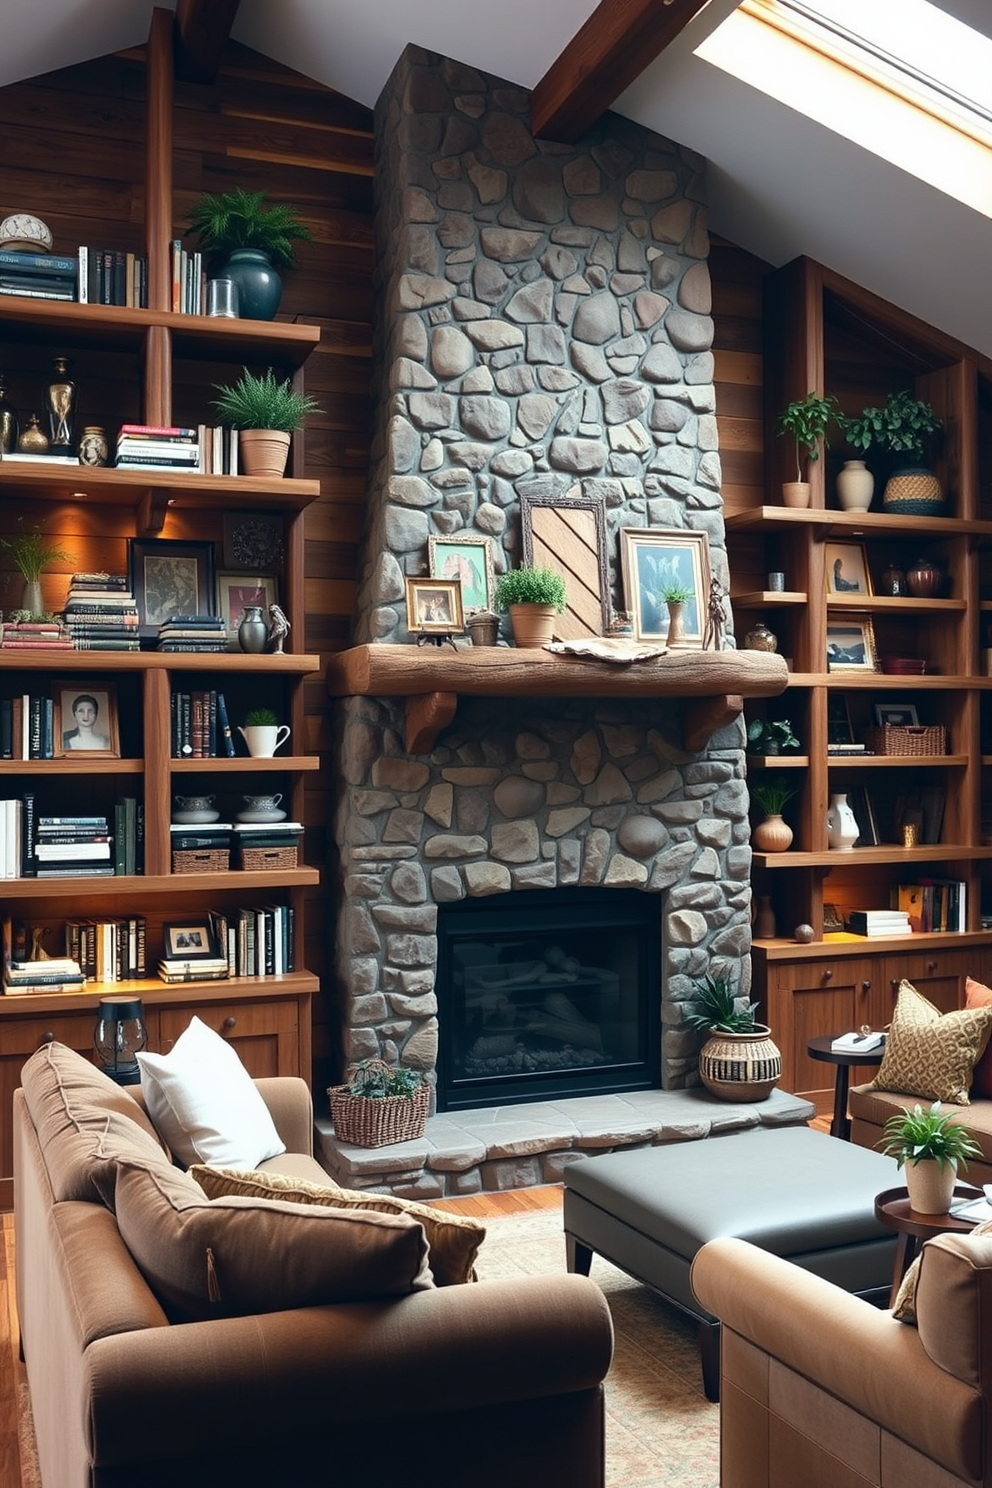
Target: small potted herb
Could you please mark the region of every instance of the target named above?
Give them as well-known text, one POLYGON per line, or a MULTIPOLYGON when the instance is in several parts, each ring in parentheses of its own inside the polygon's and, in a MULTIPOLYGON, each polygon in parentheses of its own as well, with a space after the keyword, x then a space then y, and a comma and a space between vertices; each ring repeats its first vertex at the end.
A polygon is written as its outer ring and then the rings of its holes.
POLYGON ((879 1146, 885 1154, 896 1158, 898 1168, 904 1169, 912 1210, 922 1214, 945 1214, 949 1211, 958 1172, 967 1168, 967 1158, 981 1156, 981 1149, 957 1118, 953 1110, 943 1111, 938 1100, 926 1110, 918 1102, 913 1108, 900 1110, 886 1121, 879 1146))
POLYGON ((753 828, 752 837, 754 845, 762 852, 778 852, 787 850, 793 839, 793 830, 784 820, 782 814, 784 808, 796 793, 796 789, 787 779, 771 776, 749 785, 750 794, 765 813, 765 819, 753 828))
POLYGON ((328 1089, 335 1134, 340 1140, 364 1147, 374 1147, 423 1137, 429 1106, 430 1087, 418 1072, 401 1066, 390 1066, 383 1060, 372 1058, 361 1061, 355 1068, 346 1084, 328 1089))
POLYGON ((757 1004, 739 992, 729 978, 707 976, 693 983, 694 998, 684 1011, 684 1024, 691 1029, 708 1036, 699 1053, 699 1076, 710 1093, 727 1100, 761 1100, 769 1095, 781 1075, 781 1053, 771 1039, 768 1026, 756 1021, 757 1004))
POLYGON ((282 286, 278 270, 292 267, 294 263, 294 243, 313 242, 313 236, 295 208, 285 204, 267 204, 264 191, 251 192, 238 188, 229 192, 203 194, 189 213, 187 235, 195 235, 209 258, 212 275, 233 280, 238 290, 238 313, 243 318, 271 320, 278 309, 282 286))
POLYGON ((291 731, 288 725, 279 725, 277 715, 270 709, 261 707, 247 711, 245 718, 245 724, 237 729, 244 739, 251 756, 261 758, 273 757, 280 745, 289 737, 291 731))
POLYGON ((495 602, 498 607, 509 610, 515 643, 521 647, 538 647, 548 644, 553 639, 555 615, 564 612, 567 602, 567 587, 564 579, 558 571, 549 567, 525 566, 499 575, 495 588, 495 602))
POLYGON ((25 618, 44 618, 45 614, 40 579, 45 565, 51 562, 69 562, 69 555, 48 540, 38 527, 25 529, 21 518, 17 531, 8 537, 0 537, 0 547, 9 552, 15 565, 25 582, 21 598, 20 610, 28 613, 25 618))
POLYGON ((792 436, 795 446, 796 480, 782 483, 783 504, 793 507, 808 507, 810 503, 810 485, 803 468, 818 460, 821 446, 827 447, 826 433, 831 422, 839 420, 839 405, 832 395, 823 396, 811 390, 804 398, 790 403, 779 413, 775 426, 778 436, 792 436))
POLYGON ((213 403, 225 425, 240 431, 239 445, 245 474, 266 477, 283 476, 288 456, 291 434, 302 425, 307 415, 319 411, 315 398, 293 388, 289 380, 278 381, 271 367, 259 377, 243 367, 240 379, 233 385, 215 385, 220 395, 213 403))

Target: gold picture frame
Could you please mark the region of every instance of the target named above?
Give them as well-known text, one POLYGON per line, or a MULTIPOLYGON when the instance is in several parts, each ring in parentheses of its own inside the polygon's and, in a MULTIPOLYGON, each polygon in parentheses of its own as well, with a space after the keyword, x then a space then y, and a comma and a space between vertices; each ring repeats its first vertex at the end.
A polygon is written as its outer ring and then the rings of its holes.
POLYGON ((864 598, 872 596, 873 592, 866 545, 859 543, 837 542, 827 542, 824 546, 826 591, 828 596, 864 598))
POLYGON ((53 758, 120 758, 119 714, 115 687, 104 679, 94 680, 82 677, 52 680, 51 691, 53 702, 53 758))
POLYGON ((408 630, 415 635, 446 635, 464 632, 464 613, 461 582, 457 579, 407 577, 406 582, 406 621, 408 630))
POLYGON ((873 626, 868 617, 843 621, 828 620, 826 635, 826 659, 828 671, 849 671, 876 672, 879 668, 873 626))

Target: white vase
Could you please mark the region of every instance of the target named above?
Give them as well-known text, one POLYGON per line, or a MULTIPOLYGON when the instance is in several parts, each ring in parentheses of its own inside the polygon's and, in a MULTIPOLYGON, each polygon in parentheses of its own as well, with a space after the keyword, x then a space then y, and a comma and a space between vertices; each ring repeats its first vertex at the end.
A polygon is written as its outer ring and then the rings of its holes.
POLYGON ((874 476, 867 468, 863 460, 850 460, 845 462, 837 477, 836 486, 838 499, 841 509, 849 511, 866 511, 870 508, 874 489, 874 476))
POLYGON ((857 821, 851 808, 848 803, 846 793, 839 793, 831 796, 827 817, 827 836, 829 849, 843 851, 852 849, 858 839, 859 831, 857 821))

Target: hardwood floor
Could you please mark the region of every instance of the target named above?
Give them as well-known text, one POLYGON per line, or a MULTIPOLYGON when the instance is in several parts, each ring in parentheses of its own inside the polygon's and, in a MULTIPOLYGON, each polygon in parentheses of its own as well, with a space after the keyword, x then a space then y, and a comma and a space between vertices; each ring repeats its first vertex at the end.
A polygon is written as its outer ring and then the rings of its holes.
POLYGON ((14 1282, 14 1238, 13 1215, 8 1212, 0 1216, 0 1336, 0 1483, 11 1488, 19 1488, 22 1483, 17 1423, 18 1419, 17 1403, 19 1386, 24 1376, 23 1366, 19 1360, 19 1341, 14 1282))

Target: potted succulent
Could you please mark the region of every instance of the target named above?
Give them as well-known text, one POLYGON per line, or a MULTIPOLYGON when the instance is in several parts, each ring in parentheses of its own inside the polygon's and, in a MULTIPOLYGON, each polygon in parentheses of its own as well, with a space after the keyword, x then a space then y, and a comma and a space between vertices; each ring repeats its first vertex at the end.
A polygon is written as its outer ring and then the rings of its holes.
POLYGON ((799 749, 801 745, 792 728, 791 722, 787 719, 775 720, 755 718, 748 724, 747 731, 748 752, 757 755, 777 755, 787 750, 799 749))
POLYGON ((659 600, 667 607, 669 618, 667 641, 668 648, 676 648, 685 644, 684 616, 685 606, 695 598, 694 588, 676 583, 663 586, 659 592, 659 600))
POLYGON ((8 537, 0 537, 0 547, 10 553, 15 566, 25 581, 21 599, 20 612, 27 612, 23 618, 30 619, 46 618, 40 579, 45 565, 51 562, 69 562, 69 555, 48 541, 39 528, 25 528, 21 519, 17 531, 8 537))
POLYGON ((284 204, 267 205, 264 191, 251 192, 238 188, 229 192, 203 194, 189 213, 187 235, 195 235, 208 255, 212 275, 233 280, 238 289, 238 311, 242 318, 272 320, 278 308, 283 285, 277 270, 294 266, 294 242, 313 242, 313 236, 294 208, 284 204))
POLYGON ((756 825, 752 832, 752 841, 759 850, 768 853, 786 851, 793 841, 793 831, 781 816, 785 806, 796 795, 796 789, 789 781, 781 777, 770 776, 749 786, 750 794, 765 813, 765 819, 756 825))
POLYGON ((348 1082, 328 1090, 335 1135, 342 1141, 365 1147, 374 1147, 423 1137, 429 1106, 430 1087, 419 1073, 401 1066, 393 1067, 378 1058, 362 1060, 354 1069, 348 1082))
POLYGON ((831 422, 839 419, 839 405, 832 395, 823 396, 811 390, 804 398, 790 403, 778 415, 775 426, 778 436, 792 436, 795 445, 796 481, 784 482, 782 488, 783 504, 793 507, 809 507, 811 494, 810 483, 804 476, 804 467, 819 459, 820 445, 827 446, 826 434, 831 422))
POLYGON ((258 377, 243 366, 241 378, 233 385, 214 384, 221 396, 212 401, 225 424, 240 431, 239 446, 244 474, 266 477, 280 477, 284 473, 288 456, 291 434, 300 427, 309 413, 320 411, 316 402, 309 394, 293 389, 290 380, 279 381, 271 368, 258 377))
POLYGON ((522 647, 539 647, 547 644, 553 639, 555 615, 565 611, 567 600, 567 590, 564 578, 557 570, 548 567, 525 566, 499 575, 495 588, 495 602, 498 607, 509 611, 516 645, 522 647))
POLYGON ((286 725, 279 725, 277 716, 271 709, 261 707, 247 711, 245 718, 245 724, 237 729, 245 740, 250 756, 258 758, 268 758, 274 756, 278 748, 290 735, 290 727, 286 725))
POLYGON ((953 1110, 942 1111, 940 1101, 935 1101, 926 1111, 918 1102, 911 1110, 906 1108, 889 1117, 883 1129, 883 1136, 878 1145, 885 1154, 897 1158, 897 1168, 904 1169, 912 1210, 922 1214, 945 1214, 949 1211, 958 1172, 967 1168, 967 1158, 981 1156, 981 1150, 968 1131, 957 1119, 953 1110))
POLYGON ((781 1054, 771 1038, 768 1026, 757 1021, 755 1003, 739 992, 729 978, 708 976, 693 983, 694 997, 683 1015, 687 1027, 708 1036, 699 1054, 700 1078, 708 1090, 719 1098, 729 1100, 761 1100, 767 1098, 781 1076, 781 1054))
POLYGON ((850 448, 866 454, 874 446, 886 453, 892 466, 883 495, 883 509, 915 515, 938 515, 943 511, 944 500, 937 477, 926 465, 926 441, 942 429, 942 421, 929 403, 916 398, 907 390, 900 390, 890 394, 883 405, 865 407, 859 416, 840 419, 845 441, 850 448))

